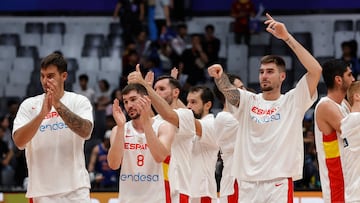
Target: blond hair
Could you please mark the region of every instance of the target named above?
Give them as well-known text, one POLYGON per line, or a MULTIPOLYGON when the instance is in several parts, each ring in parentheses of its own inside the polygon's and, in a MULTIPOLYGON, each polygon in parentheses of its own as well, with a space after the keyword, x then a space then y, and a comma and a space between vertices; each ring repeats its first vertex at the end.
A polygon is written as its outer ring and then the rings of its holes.
POLYGON ((354 103, 354 95, 356 94, 360 94, 360 81, 356 81, 352 83, 347 91, 347 99, 350 105, 352 106, 354 103))

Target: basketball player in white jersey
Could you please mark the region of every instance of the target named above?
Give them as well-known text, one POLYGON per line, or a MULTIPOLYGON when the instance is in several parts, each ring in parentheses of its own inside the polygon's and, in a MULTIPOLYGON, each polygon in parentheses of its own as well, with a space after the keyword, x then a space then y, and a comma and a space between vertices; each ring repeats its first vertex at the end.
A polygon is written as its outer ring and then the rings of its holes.
POLYGON ((345 202, 360 202, 360 163, 360 100, 360 81, 355 81, 357 82, 353 82, 347 92, 347 96, 349 103, 351 106, 351 113, 344 118, 341 122, 341 137, 344 141, 343 146, 344 146, 343 153, 341 158, 342 162, 344 178, 345 186, 345 202))
MULTIPOLYGON (((233 162, 233 156, 235 143, 234 141, 237 136, 237 131, 240 126, 238 122, 235 117, 231 114, 226 106, 225 99, 224 95, 220 92, 216 86, 214 88, 214 94, 219 100, 223 106, 223 110, 217 114, 214 122, 215 130, 215 134, 218 136, 216 141, 220 149, 220 154, 223 161, 223 168, 220 183, 217 183, 220 190, 218 195, 220 203, 238 203, 238 185, 234 176, 231 175, 231 167, 234 163, 233 162)), ((241 80, 238 76, 234 75, 228 74, 229 80, 234 86, 241 89, 246 90, 241 80)))
POLYGON ((340 129, 341 119, 349 113, 349 106, 345 99, 346 91, 354 80, 350 67, 344 61, 337 59, 333 59, 324 63, 322 73, 325 84, 327 88, 327 95, 319 100, 315 108, 314 114, 315 122, 314 126, 315 134, 315 140, 317 155, 319 166, 320 179, 323 198, 325 203, 344 202, 344 182, 341 161, 341 155, 343 144, 340 134, 341 130, 340 129))
MULTIPOLYGON (((193 147, 193 140, 196 133, 202 135, 202 127, 204 128, 204 133, 209 131, 207 125, 202 126, 201 122, 194 118, 194 112, 190 109, 183 109, 182 103, 180 105, 178 99, 180 91, 180 87, 175 79, 166 76, 158 78, 155 82, 154 90, 142 77, 137 67, 137 71, 129 74, 128 79, 129 83, 138 83, 142 84, 146 87, 155 109, 161 117, 177 127, 177 133, 172 148, 172 152, 169 171, 169 176, 172 193, 172 202, 186 203, 190 202, 192 174, 194 170, 192 170, 190 160, 193 147)), ((209 179, 214 180, 215 162, 214 162, 212 171, 209 179)), ((212 196, 216 195, 216 189, 212 196)), ((201 188, 208 188, 207 185, 201 188)), ((212 197, 208 198, 211 202, 212 197)), ((204 182, 203 184, 208 184, 208 182, 204 182)), ((216 153, 214 158, 216 161, 216 153)), ((200 188, 200 185, 195 186, 200 188)), ((204 173, 200 176, 203 177, 204 173)), ((199 101, 199 104, 203 103, 199 101)), ((211 105, 205 108, 211 107, 211 105)))
POLYGON ((220 65, 216 64, 208 68, 209 75, 214 77, 216 85, 226 98, 227 106, 240 124, 237 138, 235 142, 234 161, 232 172, 239 184, 239 203, 260 202, 267 202, 288 203, 293 201, 293 180, 297 180, 302 178, 304 155, 302 128, 302 122, 305 113, 317 99, 317 86, 321 76, 321 66, 316 60, 287 30, 284 24, 275 20, 267 13, 266 30, 279 39, 283 40, 292 50, 308 72, 299 80, 295 88, 284 94, 281 94, 281 86, 286 76, 285 61, 280 57, 272 55, 264 56, 260 63, 259 80, 262 93, 256 94, 236 88, 232 85, 220 65))
POLYGON ((172 144, 168 175, 170 184, 171 196, 171 203, 188 203, 190 200, 190 185, 191 169, 189 160, 191 156, 192 144, 193 137, 195 133, 195 119, 191 110, 187 109, 183 103, 179 100, 180 88, 179 81, 170 76, 160 76, 154 83, 154 90, 152 87, 152 83, 154 75, 152 72, 148 72, 144 80, 139 70, 139 64, 137 64, 135 72, 129 74, 128 79, 128 83, 139 83, 145 86, 152 101, 152 104, 158 114, 155 119, 163 119, 174 125, 177 128, 174 140, 172 144))
POLYGON ((117 169, 121 166, 119 185, 119 197, 120 203, 127 203, 142 202, 157 203, 161 202, 170 203, 170 195, 169 184, 167 180, 167 172, 165 164, 169 164, 167 158, 170 154, 171 144, 173 140, 175 132, 175 128, 170 124, 164 121, 153 119, 150 100, 146 95, 146 90, 141 84, 129 84, 122 90, 124 106, 127 113, 131 119, 128 123, 119 105, 119 102, 116 98, 113 105, 113 116, 117 125, 113 128, 110 141, 111 145, 108 154, 108 161, 110 168, 117 169))
POLYGON ((59 54, 50 54, 41 61, 40 74, 40 80, 45 93, 34 97, 27 98, 21 105, 14 121, 13 136, 14 143, 21 149, 25 149, 29 178, 26 197, 30 198, 30 202, 37 203, 90 203, 90 184, 89 175, 85 167, 84 150, 84 144, 85 140, 90 138, 93 127, 93 115, 92 106, 90 102, 86 97, 70 92, 64 90, 64 83, 67 78, 67 63, 63 56, 59 54))
POLYGON ((187 97, 187 107, 193 111, 194 116, 197 120, 196 135, 194 139, 191 158, 191 184, 190 182, 191 190, 191 203, 207 203, 216 202, 217 196, 217 187, 215 177, 215 169, 219 147, 216 143, 216 137, 214 125, 214 116, 211 112, 211 109, 214 102, 214 96, 211 90, 205 86, 195 86, 190 88, 187 97))

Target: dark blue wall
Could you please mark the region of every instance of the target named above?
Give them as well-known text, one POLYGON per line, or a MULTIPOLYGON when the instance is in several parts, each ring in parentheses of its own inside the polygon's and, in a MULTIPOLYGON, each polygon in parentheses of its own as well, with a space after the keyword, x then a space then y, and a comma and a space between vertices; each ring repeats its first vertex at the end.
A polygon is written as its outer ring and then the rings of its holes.
MULTIPOLYGON (((94 12, 112 12, 117 1, 118 0, 0 0, 0 11, 11 12, 34 11, 43 11, 47 12, 56 11, 71 11, 94 12)), ((334 9, 339 10, 360 9, 360 0, 296 0, 252 0, 257 6, 261 3, 265 6, 266 10, 277 10, 281 9, 288 10, 304 10, 311 9, 309 10, 324 9, 334 9)), ((228 11, 233 0, 189 0, 192 5, 192 11, 228 11)))

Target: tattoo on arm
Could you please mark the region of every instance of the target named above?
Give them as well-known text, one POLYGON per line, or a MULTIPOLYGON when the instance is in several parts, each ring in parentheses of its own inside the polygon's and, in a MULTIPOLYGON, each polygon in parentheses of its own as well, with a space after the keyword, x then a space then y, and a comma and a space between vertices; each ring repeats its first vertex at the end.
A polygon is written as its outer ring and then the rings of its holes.
POLYGON ((291 38, 290 36, 289 39, 288 39, 285 41, 288 45, 290 48, 295 49, 296 47, 294 44, 292 39, 291 38))
POLYGON ((87 120, 82 118, 71 111, 63 104, 61 103, 62 104, 58 107, 56 109, 58 113, 64 121, 69 128, 73 131, 80 136, 84 138, 88 136, 90 133, 92 129, 92 125, 90 121, 87 120))
POLYGON ((230 82, 226 74, 224 72, 221 77, 222 78, 216 79, 215 78, 215 82, 220 91, 224 94, 225 98, 229 101, 229 103, 237 107, 239 106, 240 102, 240 93, 238 89, 230 83, 230 82))

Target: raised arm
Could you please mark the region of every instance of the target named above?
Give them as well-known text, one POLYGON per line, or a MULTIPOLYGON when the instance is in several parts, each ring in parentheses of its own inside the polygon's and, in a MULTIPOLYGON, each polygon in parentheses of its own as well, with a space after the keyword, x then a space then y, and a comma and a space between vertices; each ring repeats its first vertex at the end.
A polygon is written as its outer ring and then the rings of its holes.
POLYGON ((139 101, 136 107, 140 113, 140 118, 143 124, 145 136, 146 136, 147 144, 152 155, 156 162, 160 162, 164 161, 166 157, 170 155, 171 144, 175 134, 175 130, 174 126, 168 123, 164 123, 159 127, 158 134, 156 134, 152 126, 153 122, 153 119, 150 113, 151 111, 151 102, 150 98, 146 97, 140 98, 139 97, 139 101))
POLYGON ((131 83, 138 83, 144 86, 146 89, 151 100, 151 102, 156 111, 161 115, 163 119, 167 121, 177 127, 179 127, 179 118, 177 114, 172 108, 162 97, 158 95, 149 83, 147 82, 143 79, 140 71, 139 64, 136 67, 136 71, 129 74, 128 78, 128 82, 131 83))
POLYGON ((117 125, 113 127, 110 138, 110 149, 109 147, 107 158, 109 166, 111 169, 115 170, 119 168, 122 162, 123 155, 124 151, 124 126, 126 122, 126 118, 122 111, 122 110, 117 99, 115 99, 113 105, 113 116, 115 120, 117 125))
POLYGON ((214 64, 208 68, 208 72, 211 77, 213 77, 218 88, 224 95, 227 101, 231 104, 237 107, 239 106, 240 102, 240 93, 238 89, 233 85, 230 82, 227 76, 223 71, 222 65, 218 64, 214 64))
MULTIPOLYGON (((19 128, 13 133, 13 137, 14 143, 19 149, 24 149, 25 145, 34 137, 42 122, 46 115, 50 112, 51 108, 51 98, 50 98, 48 93, 45 93, 45 94, 42 106, 40 113, 29 122, 23 126, 19 128)), ((20 108, 18 112, 18 115, 23 115, 27 109, 24 109, 21 105, 20 108)))
POLYGON ((315 58, 288 32, 284 24, 275 20, 268 14, 266 14, 267 18, 265 22, 267 26, 266 30, 277 38, 282 40, 290 47, 307 71, 306 79, 308 84, 309 90, 311 96, 316 92, 317 86, 321 76, 322 70, 321 66, 315 58))

